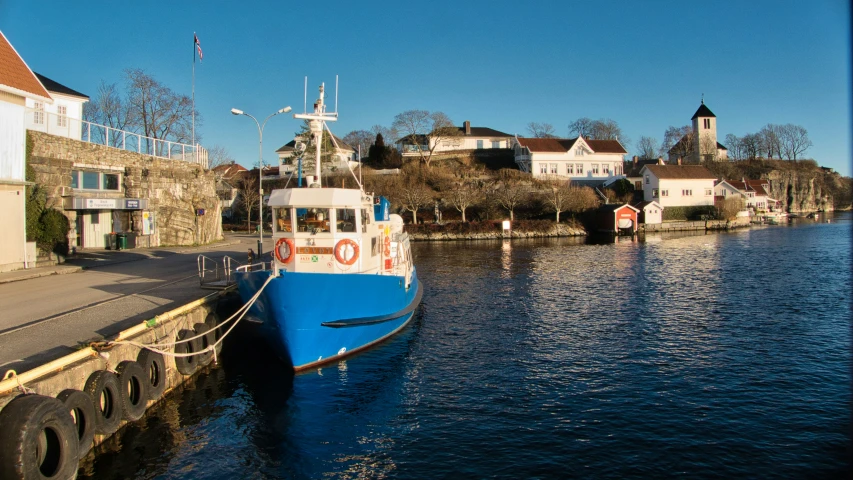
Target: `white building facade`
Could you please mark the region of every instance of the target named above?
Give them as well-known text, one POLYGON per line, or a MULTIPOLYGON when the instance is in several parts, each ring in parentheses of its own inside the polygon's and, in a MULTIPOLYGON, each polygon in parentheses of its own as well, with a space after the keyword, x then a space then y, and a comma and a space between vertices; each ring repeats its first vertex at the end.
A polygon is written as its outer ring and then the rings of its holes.
POLYGON ((643 195, 644 201, 656 201, 663 208, 674 206, 714 206, 714 198, 715 177, 706 167, 695 165, 646 165, 640 171, 643 181, 643 195))
POLYGON ((521 171, 528 173, 537 178, 554 178, 572 180, 599 180, 604 181, 623 175, 625 148, 616 140, 588 140, 581 137, 570 139, 546 138, 530 138, 514 137, 512 146, 516 163, 521 171))
POLYGON ((26 129, 38 131, 81 141, 82 127, 83 106, 90 98, 84 94, 80 93, 42 75, 35 73, 36 76, 48 91, 53 99, 52 103, 45 102, 39 99, 31 98, 26 99, 26 129))

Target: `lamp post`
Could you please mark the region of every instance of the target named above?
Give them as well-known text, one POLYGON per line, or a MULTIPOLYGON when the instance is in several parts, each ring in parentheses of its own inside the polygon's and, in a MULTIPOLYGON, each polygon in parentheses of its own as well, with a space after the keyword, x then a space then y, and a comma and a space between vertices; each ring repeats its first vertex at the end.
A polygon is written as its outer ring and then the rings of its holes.
POLYGON ((257 255, 259 259, 263 252, 262 248, 263 236, 263 199, 262 176, 262 169, 263 165, 262 156, 262 144, 263 132, 266 122, 273 116, 291 111, 291 107, 287 106, 266 117, 261 124, 255 117, 236 108, 231 109, 232 115, 244 115, 254 120, 258 128, 259 134, 259 210, 259 235, 257 255))

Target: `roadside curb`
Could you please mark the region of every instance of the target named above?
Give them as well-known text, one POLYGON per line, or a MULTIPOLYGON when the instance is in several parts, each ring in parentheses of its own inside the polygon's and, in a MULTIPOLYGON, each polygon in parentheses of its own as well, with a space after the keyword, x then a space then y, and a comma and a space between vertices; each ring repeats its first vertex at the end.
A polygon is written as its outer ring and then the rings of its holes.
MULTIPOLYGON (((106 260, 96 265, 56 265, 52 267, 38 267, 32 270, 45 269, 40 271, 33 271, 21 270, 9 272, 8 277, 4 278, 5 274, 0 274, 0 284, 4 284, 33 279, 48 276, 76 273, 82 271, 119 264, 143 260, 151 257, 149 257, 143 254, 137 257, 124 259, 106 260)), ((229 241, 206 245, 193 247, 189 247, 185 250, 168 250, 173 254, 198 252, 212 248, 237 245, 243 242, 237 241, 229 241)))

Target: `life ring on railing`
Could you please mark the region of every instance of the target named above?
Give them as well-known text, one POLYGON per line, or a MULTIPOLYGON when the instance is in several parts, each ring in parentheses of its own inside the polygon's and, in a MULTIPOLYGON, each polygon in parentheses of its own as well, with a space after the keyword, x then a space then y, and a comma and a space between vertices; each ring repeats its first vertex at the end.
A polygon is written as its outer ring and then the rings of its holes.
POLYGON ((357 261, 359 254, 359 246, 354 240, 345 238, 339 241, 336 245, 334 251, 336 260, 340 263, 347 266, 352 265, 357 261))
POLYGON ((295 249, 294 240, 285 238, 281 238, 276 242, 274 250, 275 258, 281 263, 288 263, 292 259, 295 249), (286 245, 288 249, 285 256, 281 252, 281 246, 286 245))

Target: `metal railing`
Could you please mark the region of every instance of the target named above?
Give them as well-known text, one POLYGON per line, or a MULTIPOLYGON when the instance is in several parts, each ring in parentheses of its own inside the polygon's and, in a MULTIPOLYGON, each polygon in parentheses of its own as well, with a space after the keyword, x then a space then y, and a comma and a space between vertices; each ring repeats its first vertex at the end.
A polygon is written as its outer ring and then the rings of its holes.
POLYGON ((29 108, 26 111, 26 129, 38 131, 86 142, 123 150, 167 159, 185 161, 197 164, 206 169, 209 168, 208 151, 199 145, 191 145, 149 137, 134 132, 123 130, 41 110, 29 108))
POLYGON ((236 269, 232 267, 232 263, 238 263, 237 269, 241 268, 240 263, 228 256, 223 256, 221 270, 219 264, 212 259, 203 255, 198 255, 197 262, 200 286, 208 286, 213 285, 224 286, 228 286, 234 283, 233 274, 236 269))

